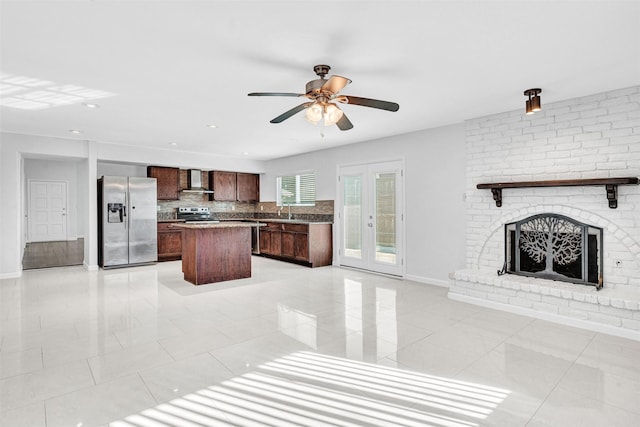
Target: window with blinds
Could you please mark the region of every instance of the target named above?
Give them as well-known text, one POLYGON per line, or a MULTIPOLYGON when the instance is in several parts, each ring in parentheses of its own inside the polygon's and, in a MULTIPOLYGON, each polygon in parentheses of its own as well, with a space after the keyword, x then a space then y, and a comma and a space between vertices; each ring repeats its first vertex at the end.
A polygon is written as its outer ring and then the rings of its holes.
POLYGON ((277 204, 280 206, 292 205, 293 206, 311 206, 315 205, 315 192, 316 194, 315 174, 312 173, 308 174, 304 174, 288 176, 283 176, 277 177, 277 204))

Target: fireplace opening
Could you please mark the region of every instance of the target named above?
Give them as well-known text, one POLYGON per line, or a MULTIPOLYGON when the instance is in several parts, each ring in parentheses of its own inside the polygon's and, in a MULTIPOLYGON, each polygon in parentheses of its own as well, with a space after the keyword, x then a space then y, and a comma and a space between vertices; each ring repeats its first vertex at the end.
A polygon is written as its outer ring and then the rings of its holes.
POLYGON ((585 224, 562 215, 552 214, 539 214, 516 222, 505 224, 505 272, 513 274, 557 280, 580 284, 593 285, 600 289, 603 283, 602 272, 602 240, 603 232, 601 228, 585 224))

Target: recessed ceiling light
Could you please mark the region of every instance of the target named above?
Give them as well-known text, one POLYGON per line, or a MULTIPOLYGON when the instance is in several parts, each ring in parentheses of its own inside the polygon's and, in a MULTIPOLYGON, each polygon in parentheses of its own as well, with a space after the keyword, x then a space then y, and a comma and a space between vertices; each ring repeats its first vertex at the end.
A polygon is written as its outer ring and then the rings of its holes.
POLYGON ((173 146, 177 146, 178 144, 175 142, 170 142, 169 145, 173 146))
POLYGON ((83 103, 83 107, 84 106, 88 108, 95 109, 101 107, 97 104, 89 103, 83 103))
POLYGON ((249 155, 249 152, 245 152, 247 151, 243 152, 242 151, 242 155, 249 155))
POLYGON ((70 129, 72 130, 69 130, 70 133, 76 134, 80 134, 83 132, 79 130, 70 129))
POLYGON ((217 126, 213 124, 209 124, 208 126, 207 124, 207 127, 212 128, 217 128, 217 126))

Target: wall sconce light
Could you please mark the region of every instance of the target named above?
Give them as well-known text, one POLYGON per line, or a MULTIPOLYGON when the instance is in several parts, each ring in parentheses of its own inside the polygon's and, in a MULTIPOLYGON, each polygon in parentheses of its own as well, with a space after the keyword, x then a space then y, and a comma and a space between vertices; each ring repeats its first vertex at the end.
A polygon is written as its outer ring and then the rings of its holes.
POLYGON ((542 91, 540 88, 536 88, 532 89, 524 90, 524 95, 529 97, 526 103, 526 109, 525 114, 530 115, 536 112, 541 110, 541 101, 539 95, 542 91))

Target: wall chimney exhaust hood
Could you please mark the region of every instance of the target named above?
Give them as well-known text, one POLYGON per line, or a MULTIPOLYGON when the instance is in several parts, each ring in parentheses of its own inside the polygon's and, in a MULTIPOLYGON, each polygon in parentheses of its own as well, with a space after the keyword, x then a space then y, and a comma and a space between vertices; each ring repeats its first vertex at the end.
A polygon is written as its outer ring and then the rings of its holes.
POLYGON ((181 191, 185 192, 205 194, 213 194, 213 191, 202 188, 202 171, 197 169, 189 169, 188 172, 187 179, 188 185, 188 189, 181 191))

